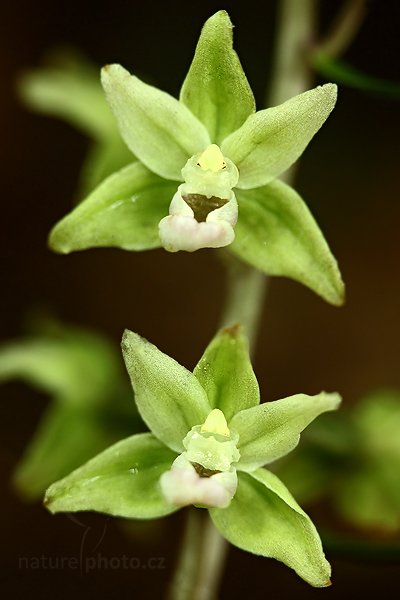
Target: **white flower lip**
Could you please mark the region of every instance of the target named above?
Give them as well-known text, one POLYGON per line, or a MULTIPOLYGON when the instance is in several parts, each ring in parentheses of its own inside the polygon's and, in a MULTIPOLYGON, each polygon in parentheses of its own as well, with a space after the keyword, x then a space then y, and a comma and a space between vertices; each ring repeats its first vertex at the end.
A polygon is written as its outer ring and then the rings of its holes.
POLYGON ((229 504, 235 493, 237 488, 237 476, 235 468, 231 468, 229 471, 216 473, 210 477, 201 477, 197 472, 195 468, 184 455, 180 455, 174 462, 171 469, 163 474, 160 479, 161 488, 164 495, 168 502, 177 506, 195 505, 209 507, 226 508, 229 504))
POLYGON ((233 242, 235 235, 233 228, 237 221, 238 213, 237 201, 233 191, 229 200, 222 206, 209 212, 205 221, 200 222, 196 220, 193 210, 182 196, 182 186, 179 186, 178 190, 171 201, 169 215, 161 220, 159 224, 159 233, 161 242, 165 249, 172 252, 183 250, 190 252, 203 248, 217 248, 226 246, 233 242))

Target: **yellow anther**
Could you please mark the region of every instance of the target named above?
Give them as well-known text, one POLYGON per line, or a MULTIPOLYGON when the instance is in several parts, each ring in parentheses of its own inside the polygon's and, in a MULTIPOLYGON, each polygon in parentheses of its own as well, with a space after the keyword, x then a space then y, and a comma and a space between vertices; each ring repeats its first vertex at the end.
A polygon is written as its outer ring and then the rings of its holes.
POLYGON ((223 413, 220 409, 213 409, 209 414, 206 420, 201 428, 201 433, 213 433, 228 437, 230 436, 230 431, 227 425, 227 422, 223 413))
POLYGON ((210 144, 204 151, 200 156, 198 160, 198 165, 204 170, 210 170, 214 172, 217 172, 223 169, 226 165, 223 155, 219 147, 215 144, 210 144))

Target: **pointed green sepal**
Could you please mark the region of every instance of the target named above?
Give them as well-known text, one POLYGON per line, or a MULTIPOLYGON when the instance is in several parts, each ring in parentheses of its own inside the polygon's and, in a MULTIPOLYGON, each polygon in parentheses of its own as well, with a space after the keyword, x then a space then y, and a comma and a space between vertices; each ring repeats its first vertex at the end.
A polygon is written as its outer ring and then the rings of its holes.
POLYGON ((207 348, 195 369, 194 374, 197 378, 206 392, 212 408, 219 408, 224 414, 228 422, 234 414, 239 411, 259 404, 260 400, 258 383, 252 368, 249 356, 248 343, 240 326, 234 326, 222 330, 216 335, 207 348))
POLYGON ((269 275, 279 275, 289 277, 307 286, 331 304, 340 305, 344 303, 344 286, 337 263, 319 227, 304 202, 294 189, 282 182, 277 180, 264 187, 252 190, 237 190, 239 205, 239 219, 235 229, 236 237, 229 249, 244 261, 269 275))
POLYGON ((292 98, 279 106, 260 111, 250 116, 242 126, 223 141, 221 148, 222 152, 235 163, 240 173, 238 188, 247 189, 263 186, 288 169, 300 156, 312 138, 326 120, 335 105, 337 92, 337 86, 333 84, 327 84, 313 89, 292 98))
POLYGON ((182 180, 181 170, 191 156, 205 149, 211 142, 206 128, 190 111, 186 106, 168 94, 152 86, 146 84, 119 65, 107 65, 102 70, 102 83, 105 90, 107 99, 116 117, 121 134, 127 145, 131 150, 150 170, 167 179, 182 180))
POLYGON ((56 252, 64 253, 96 247, 118 247, 127 250, 142 250, 160 247, 158 228, 159 221, 168 214, 168 206, 176 190, 177 184, 163 180, 138 162, 136 162, 122 169, 105 180, 83 201, 70 213, 54 226, 50 234, 49 245, 56 252))
POLYGON ((218 144, 228 135, 240 127, 244 122, 255 110, 255 103, 253 95, 237 55, 232 46, 232 24, 228 15, 225 11, 221 10, 207 20, 202 30, 197 46, 194 58, 181 90, 180 99, 191 111, 208 129, 212 141, 218 144))
POLYGON ((314 587, 325 587, 330 585, 331 568, 324 555, 320 539, 312 522, 296 502, 283 484, 276 476, 264 469, 259 469, 251 474, 239 473, 238 489, 229 506, 223 509, 209 509, 214 523, 220 532, 228 541, 242 549, 255 554, 277 559, 296 571, 297 574, 314 587))
POLYGON ((135 393, 135 400, 141 416, 155 436, 172 449, 179 452, 184 451, 183 440, 192 427, 203 424, 211 410, 205 391, 193 374, 161 351, 157 347, 133 332, 126 330, 122 340, 122 346, 125 362, 135 393))
POLYGON ((174 512, 176 508, 167 503, 163 496, 159 482, 160 476, 169 469, 176 455, 163 445, 151 434, 146 433, 132 436, 115 444, 63 479, 55 483, 47 490, 44 503, 51 513, 61 512, 96 511, 119 517, 149 519, 160 517, 174 512))
POLYGON ((241 456, 237 469, 247 471, 252 471, 289 453, 298 445, 300 434, 316 417, 325 412, 337 409, 341 401, 339 394, 322 392, 315 396, 300 394, 276 401, 264 403, 258 406, 241 411, 234 416, 229 425, 231 429, 239 434, 239 442, 238 446, 241 456))

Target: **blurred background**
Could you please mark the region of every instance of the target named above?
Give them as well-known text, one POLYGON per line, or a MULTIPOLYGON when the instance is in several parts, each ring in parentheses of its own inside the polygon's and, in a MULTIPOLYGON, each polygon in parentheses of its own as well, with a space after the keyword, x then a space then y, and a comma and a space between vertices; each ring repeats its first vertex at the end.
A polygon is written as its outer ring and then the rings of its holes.
MULTIPOLYGON (((115 61, 176 96, 190 63, 203 22, 218 9, 227 9, 235 26, 235 47, 261 108, 272 67, 274 31, 279 0, 214 3, 108 1, 24 1, 3 5, 0 35, 2 83, 0 119, 0 157, 3 197, 3 232, 0 239, 3 268, 1 335, 2 341, 21 336, 32 311, 55 316, 63 322, 98 330, 118 346, 124 327, 140 333, 191 370, 217 327, 224 288, 223 271, 212 251, 171 254, 161 250, 135 254, 112 249, 96 249, 64 256, 53 255, 45 245, 50 227, 69 211, 76 194, 81 166, 90 141, 66 123, 29 112, 18 99, 15 85, 22 72, 40 66, 48 51, 61 45, 76 48, 99 66, 115 61)), ((336 109, 303 156, 295 185, 313 212, 339 262, 348 291, 345 308, 332 308, 300 284, 276 277, 270 282, 254 365, 264 400, 273 400, 300 392, 315 394, 322 389, 339 391, 349 407, 373 389, 389 386, 400 389, 400 244, 399 161, 400 101, 341 86, 336 109)), ((17 382, 2 386, 1 455, 3 541, 1 583, 7 598, 18 598, 28 594, 45 599, 52 597, 107 598, 112 592, 122 598, 159 598, 172 573, 182 527, 182 512, 153 527, 138 526, 127 535, 118 523, 100 515, 79 515, 76 522, 64 515, 50 516, 39 503, 24 504, 9 486, 11 474, 48 403, 48 396, 17 382), (58 564, 21 564, 20 557, 76 557, 99 552, 108 557, 137 557, 136 568, 124 569, 120 560, 89 571, 58 564)), ((390 553, 376 561, 333 550, 327 553, 333 565, 333 587, 322 592, 308 587, 294 573, 275 561, 255 557, 231 548, 220 598, 315 597, 320 593, 333 599, 396 591, 399 557, 390 553)), ((369 75, 400 82, 400 8, 397 0, 370 0, 364 24, 344 58, 369 75)), ((321 1, 321 31, 327 27, 341 2, 321 1)), ((329 519, 324 506, 315 507, 316 518, 329 519)))

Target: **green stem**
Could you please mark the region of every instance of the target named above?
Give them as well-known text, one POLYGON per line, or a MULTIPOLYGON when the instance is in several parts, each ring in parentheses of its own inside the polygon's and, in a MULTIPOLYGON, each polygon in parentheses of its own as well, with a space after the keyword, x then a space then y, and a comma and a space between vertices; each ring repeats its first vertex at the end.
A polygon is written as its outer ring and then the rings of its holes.
POLYGON ((256 342, 263 306, 267 285, 268 278, 262 273, 250 267, 237 259, 230 253, 226 258, 227 290, 225 305, 220 323, 220 327, 227 327, 239 323, 244 327, 249 340, 249 346, 253 355, 256 342))
POLYGON ((169 600, 184 600, 190 598, 196 583, 198 570, 197 566, 200 559, 202 545, 201 542, 203 525, 201 511, 189 507, 187 514, 186 526, 182 543, 182 548, 184 548, 179 557, 174 576, 167 598, 169 600))
POLYGON ((281 0, 278 4, 279 9, 278 16, 280 29, 276 44, 274 66, 271 83, 266 101, 267 106, 275 106, 308 89, 312 78, 312 73, 307 60, 307 54, 313 43, 315 32, 317 5, 317 0, 281 0))
POLYGON ((188 512, 185 532, 182 544, 182 549, 167 599, 172 600, 214 600, 222 575, 228 548, 228 544, 215 528, 206 510, 201 510, 189 507, 188 512))
MULTIPOLYGON (((211 600, 217 597, 217 590, 222 576, 228 545, 213 525, 206 511, 193 508, 189 512, 181 553, 168 598, 170 600, 211 600), (206 522, 201 522, 205 516, 206 522)), ((269 104, 279 103, 307 89, 310 82, 311 74, 305 62, 306 49, 311 42, 314 28, 316 0, 281 0, 281 12, 278 30, 276 56, 276 69, 269 97, 269 104)), ((227 283, 227 297, 220 324, 224 326, 240 323, 244 326, 249 337, 250 351, 254 351, 265 295, 267 279, 265 275, 229 255, 226 259, 227 283)), ((287 182, 292 175, 286 177, 287 182)))

